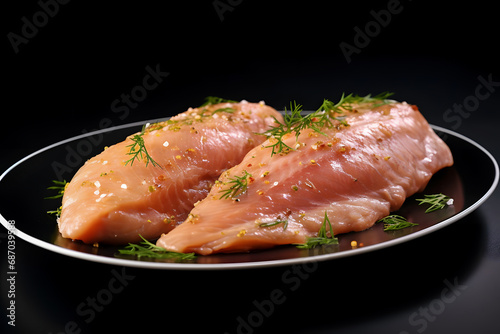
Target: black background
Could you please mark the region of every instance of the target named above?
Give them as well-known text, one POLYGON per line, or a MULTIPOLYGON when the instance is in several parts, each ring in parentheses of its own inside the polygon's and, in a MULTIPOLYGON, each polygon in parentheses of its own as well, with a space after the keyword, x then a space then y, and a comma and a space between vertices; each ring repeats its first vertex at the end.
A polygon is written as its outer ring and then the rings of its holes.
MULTIPOLYGON (((499 158, 500 86, 491 86, 487 99, 473 100, 482 78, 500 83, 497 9, 494 2, 480 1, 469 2, 401 1, 386 27, 377 24, 372 13, 379 13, 394 1, 348 2, 278 2, 245 0, 232 2, 231 9, 218 14, 213 1, 139 2, 111 3, 74 1, 59 5, 56 13, 44 21, 38 1, 20 1, 3 5, 3 87, 1 132, 2 140, 0 170, 4 171, 22 157, 55 142, 98 128, 105 117, 115 125, 170 116, 202 103, 205 96, 214 95, 238 100, 261 101, 282 110, 292 99, 304 105, 305 109, 316 109, 325 97, 336 101, 343 92, 363 94, 393 91, 395 99, 416 104, 430 123, 457 131, 475 140, 499 158), (142 84, 148 66, 170 74, 125 116, 112 108, 112 103, 142 84), (367 26, 380 28, 372 31, 370 39, 348 63, 339 46, 343 42, 355 46, 355 27, 364 30, 367 26), (26 20, 32 22, 34 16, 42 18, 38 32, 15 50, 8 36, 21 35, 26 20), (462 115, 453 111, 454 106, 475 101, 462 115)), ((67 324, 74 320, 82 334, 115 330, 126 333, 133 328, 158 328, 163 331, 234 333, 238 330, 238 317, 246 319, 257 309, 253 302, 267 300, 274 289, 284 291, 286 300, 251 331, 259 332, 322 333, 443 333, 496 333, 499 329, 500 234, 497 190, 483 206, 467 218, 432 235, 396 247, 348 259, 321 263, 311 274, 301 276, 296 290, 282 278, 290 268, 219 272, 181 272, 126 269, 127 274, 135 277, 88 324, 76 311, 79 304, 106 288, 116 268, 69 258, 49 252, 17 239, 16 328, 19 333, 63 333, 67 324), (437 305, 447 281, 467 287, 435 317, 414 325, 408 321, 412 314, 437 305)), ((2 310, 6 307, 5 261, 1 261, 2 310)), ((3 310, 0 319, 1 328, 7 327, 3 310)), ((1 236, 2 253, 6 253, 5 235, 1 236)))

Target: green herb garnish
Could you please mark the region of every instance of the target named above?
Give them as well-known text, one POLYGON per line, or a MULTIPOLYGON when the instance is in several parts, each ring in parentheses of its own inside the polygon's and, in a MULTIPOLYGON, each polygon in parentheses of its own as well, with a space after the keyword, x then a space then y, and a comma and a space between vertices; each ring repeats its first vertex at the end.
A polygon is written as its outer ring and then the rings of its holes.
POLYGON ((212 96, 208 96, 205 98, 205 102, 201 105, 200 104, 200 108, 205 106, 222 103, 238 103, 238 101, 227 99, 226 99, 219 97, 212 96))
MULTIPOLYGON (((69 183, 65 180, 61 181, 56 180, 52 180, 52 181, 54 185, 47 188, 49 190, 57 190, 57 194, 53 196, 45 197, 45 199, 55 199, 63 197, 65 191, 69 183)), ((62 210, 62 205, 55 210, 51 210, 47 211, 47 214, 51 215, 55 215, 56 217, 60 217, 62 210)))
POLYGON ((387 99, 395 93, 388 92, 383 92, 372 97, 371 93, 365 96, 354 95, 352 93, 346 96, 343 92, 340 101, 335 104, 327 100, 325 100, 329 102, 323 104, 323 110, 336 110, 340 108, 351 111, 353 110, 352 105, 357 104, 357 105, 369 103, 373 103, 372 108, 378 107, 390 103, 394 101, 387 99))
POLYGON ((377 223, 381 222, 384 223, 384 231, 391 231, 403 229, 409 227, 416 226, 419 224, 408 222, 406 218, 402 216, 398 215, 389 215, 377 221, 377 223))
POLYGON ((338 244, 338 238, 334 237, 331 223, 327 215, 326 210, 324 220, 321 226, 317 237, 308 237, 306 243, 300 244, 295 244, 297 248, 304 249, 308 249, 316 247, 316 246, 334 244, 338 244), (326 225, 328 222, 330 233, 330 237, 327 236, 326 225))
POLYGON ((47 188, 49 190, 57 190, 57 194, 53 196, 47 197, 44 198, 46 199, 55 199, 63 197, 65 189, 69 183, 65 180, 61 181, 56 180, 52 180, 52 182, 54 185, 47 188))
POLYGON ((342 126, 346 127, 349 126, 345 119, 344 110, 352 110, 352 105, 359 104, 380 102, 375 106, 380 106, 391 102, 387 98, 393 94, 387 92, 374 96, 368 95, 363 97, 351 94, 347 95, 343 94, 337 104, 325 98, 322 104, 315 112, 302 116, 302 105, 298 104, 294 101, 290 103, 290 114, 285 107, 284 118, 283 124, 275 118, 275 121, 278 125, 260 134, 265 135, 271 139, 272 144, 264 147, 272 148, 271 156, 280 153, 286 153, 295 149, 283 143, 283 137, 290 133, 295 133, 296 142, 302 130, 310 129, 323 135, 322 129, 335 127, 339 128, 342 126))
POLYGON ((219 108, 212 112, 211 115, 212 116, 217 113, 222 112, 230 113, 231 114, 235 112, 235 109, 233 108, 228 107, 226 108, 219 108))
POLYGON ((437 210, 442 209, 447 205, 451 205, 453 203, 453 199, 441 193, 437 194, 429 195, 424 195, 424 199, 416 199, 416 201, 420 202, 419 205, 426 204, 430 204, 430 206, 426 209, 425 213, 429 213, 437 210))
POLYGON ((55 210, 51 210, 47 211, 47 214, 51 215, 55 215, 56 217, 57 218, 61 216, 62 210, 62 205, 55 210))
POLYGON ((246 191, 248 187, 249 179, 253 176, 245 170, 243 172, 243 176, 235 176, 227 182, 222 183, 225 185, 231 185, 227 189, 223 189, 219 191, 223 195, 218 199, 234 198, 238 197, 246 191))
POLYGON ((221 103, 238 103, 238 101, 212 96, 208 96, 205 98, 205 102, 198 108, 202 108, 202 112, 200 116, 203 117, 207 117, 212 116, 218 113, 224 112, 232 114, 236 111, 234 108, 229 107, 223 108, 219 108, 208 114, 204 113, 206 109, 206 108, 203 108, 208 106, 221 103))
POLYGON ((265 228, 266 227, 271 227, 276 226, 281 224, 285 224, 283 226, 283 230, 284 232, 287 228, 288 224, 288 220, 280 220, 280 219, 273 222, 265 223, 258 224, 260 225, 257 226, 265 228))
POLYGON ((169 251, 150 242, 140 235, 139 235, 143 241, 142 240, 141 245, 131 243, 123 249, 118 250, 121 255, 128 255, 137 256, 138 259, 144 257, 160 259, 173 259, 177 262, 194 260, 196 257, 194 253, 183 253, 173 252, 169 251))
POLYGON ((125 161, 125 167, 129 162, 132 167, 134 160, 139 160, 146 159, 146 168, 150 162, 154 167, 158 167, 162 168, 150 155, 147 150, 145 144, 143 136, 145 133, 148 124, 146 124, 142 127, 142 131, 138 134, 136 134, 130 138, 134 143, 126 146, 131 148, 127 154, 133 156, 129 160, 125 161))
POLYGON ((302 105, 298 104, 294 101, 290 103, 290 115, 285 107, 285 109, 283 118, 285 123, 282 123, 273 116, 274 119, 278 126, 272 128, 261 134, 273 139, 271 145, 265 146, 267 148, 272 148, 271 156, 278 153, 282 153, 283 151, 288 152, 294 149, 284 143, 283 138, 285 135, 296 131, 296 140, 300 133, 299 126, 303 126, 305 123, 303 121, 305 117, 301 115, 302 109, 302 105))

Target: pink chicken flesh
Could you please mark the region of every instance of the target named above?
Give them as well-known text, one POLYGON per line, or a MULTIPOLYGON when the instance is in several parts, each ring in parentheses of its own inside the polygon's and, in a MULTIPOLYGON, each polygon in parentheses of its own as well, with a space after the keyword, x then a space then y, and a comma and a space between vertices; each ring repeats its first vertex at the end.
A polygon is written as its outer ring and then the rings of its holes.
POLYGON ((395 102, 384 106, 364 105, 355 105, 342 113, 348 126, 339 123, 335 126, 322 128, 320 133, 311 129, 304 129, 296 139, 295 132, 284 136, 283 142, 293 149, 272 155, 270 145, 276 143, 276 138, 271 138, 248 153, 240 164, 223 173, 210 192, 207 198, 196 204, 186 221, 169 233, 163 235, 156 244, 170 251, 183 252, 194 252, 205 255, 222 252, 241 252, 287 244, 306 242, 307 237, 316 237, 327 213, 335 234, 368 229, 379 219, 400 208, 407 197, 424 189, 433 174, 442 168, 453 164, 453 158, 449 148, 434 132, 416 107, 408 104, 395 102))
POLYGON ((134 135, 130 136, 124 141, 108 148, 85 163, 75 175, 65 190, 59 223, 59 230, 63 237, 90 243, 102 242, 112 244, 121 244, 140 241, 139 234, 148 239, 154 239, 171 230, 186 218, 196 202, 206 197, 211 187, 222 172, 239 163, 248 151, 266 139, 257 133, 267 130, 274 122, 274 118, 283 119, 277 111, 263 103, 243 103, 221 103, 188 110, 164 122, 153 124, 146 128, 142 137, 148 154, 158 166, 144 156, 125 165, 125 162, 133 157, 130 153, 134 135))

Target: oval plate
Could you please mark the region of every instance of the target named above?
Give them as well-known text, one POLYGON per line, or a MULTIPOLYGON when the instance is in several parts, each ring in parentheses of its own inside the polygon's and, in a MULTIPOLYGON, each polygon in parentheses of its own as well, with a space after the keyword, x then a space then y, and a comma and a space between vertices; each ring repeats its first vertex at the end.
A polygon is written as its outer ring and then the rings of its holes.
POLYGON ((205 270, 238 269, 289 265, 312 261, 323 261, 370 252, 402 243, 422 236, 442 228, 464 217, 480 206, 494 190, 499 180, 499 167, 492 155, 479 145, 467 137, 441 127, 433 126, 434 131, 449 145, 455 160, 454 166, 446 168, 435 174, 425 189, 423 194, 444 193, 454 199, 454 204, 441 210, 425 214, 425 207, 419 206, 415 198, 421 198, 422 194, 417 194, 407 199, 401 209, 396 212, 413 222, 417 222, 418 226, 390 232, 383 232, 383 224, 379 223, 366 231, 338 235, 339 244, 320 247, 309 250, 299 249, 293 246, 282 246, 256 252, 199 256, 192 262, 180 263, 164 260, 138 259, 117 255, 119 247, 102 245, 98 247, 62 238, 58 232, 55 218, 46 213, 60 206, 60 199, 43 199, 54 194, 47 189, 56 178, 69 180, 86 160, 102 151, 105 147, 121 141, 133 132, 139 131, 145 122, 138 122, 93 132, 71 138, 54 144, 37 151, 14 164, 0 176, 0 193, 10 195, 0 201, 0 221, 8 230, 15 226, 14 232, 16 236, 35 245, 60 254, 85 260, 115 265, 160 269, 205 270), (357 240, 358 247, 353 248, 350 243, 357 240))

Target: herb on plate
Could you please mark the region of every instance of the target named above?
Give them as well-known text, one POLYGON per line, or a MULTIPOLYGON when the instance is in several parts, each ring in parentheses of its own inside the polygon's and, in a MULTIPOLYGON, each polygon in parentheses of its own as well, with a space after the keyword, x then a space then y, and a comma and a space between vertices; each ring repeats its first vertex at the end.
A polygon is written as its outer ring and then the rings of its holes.
MULTIPOLYGON (((46 197, 44 198, 47 199, 57 199, 63 197, 65 191, 69 183, 65 180, 61 181, 56 180, 52 180, 52 181, 54 185, 47 188, 49 190, 57 190, 57 194, 52 196, 46 197)), ((55 215, 57 218, 60 217, 62 210, 62 205, 55 210, 51 210, 47 211, 47 214, 51 215, 55 215)))
POLYGON ((377 223, 382 222, 384 225, 384 231, 391 231, 398 230, 418 225, 419 224, 415 223, 408 222, 406 218, 402 216, 393 214, 385 217, 377 221, 377 223))
MULTIPOLYGON (((424 195, 424 199, 416 199, 416 201, 420 202, 419 205, 426 204, 431 205, 426 209, 425 213, 429 213, 437 210, 442 209, 447 205, 453 205, 453 199, 441 193, 438 194, 428 195, 424 195)), ((402 216, 393 214, 385 217, 377 221, 377 223, 380 222, 384 223, 384 231, 389 231, 398 230, 418 225, 419 224, 408 222, 406 218, 402 216)))
POLYGON ((55 210, 51 210, 47 211, 47 214, 51 215, 55 215, 57 219, 58 218, 61 216, 62 210, 62 205, 60 206, 55 210))
POLYGON ((153 258, 160 259, 173 259, 177 262, 184 261, 194 260, 196 257, 194 253, 183 253, 173 252, 169 251, 150 242, 140 235, 139 235, 143 241, 142 241, 140 245, 131 243, 123 249, 118 250, 121 255, 130 255, 135 256, 139 259, 143 257, 153 258))
POLYGON ((52 182, 54 185, 47 188, 47 190, 57 190, 57 194, 53 196, 47 197, 44 198, 46 199, 55 199, 63 197, 65 191, 69 183, 65 180, 61 181, 56 180, 52 180, 52 182))
POLYGON ((309 249, 318 246, 333 244, 338 244, 338 238, 334 237, 331 223, 327 215, 326 210, 325 213, 324 220, 319 230, 317 237, 308 237, 306 243, 299 244, 295 244, 297 248, 304 249, 309 249), (326 229, 326 224, 328 224, 330 232, 330 237, 328 237, 326 229))
POLYGON ((430 206, 426 209, 425 213, 429 213, 443 208, 448 205, 452 205, 453 203, 453 199, 441 193, 438 194, 426 195, 425 194, 423 199, 416 199, 416 201, 420 202, 419 205, 425 204, 429 204, 430 206))

